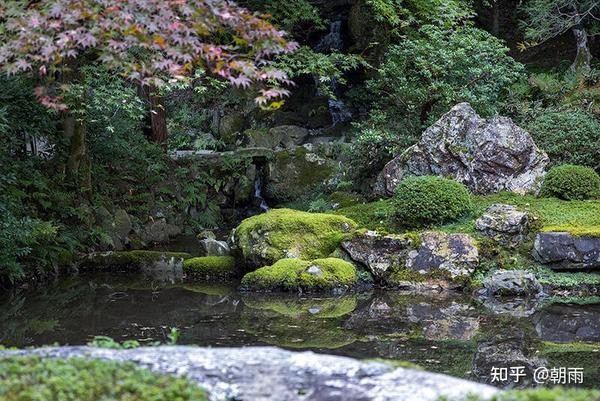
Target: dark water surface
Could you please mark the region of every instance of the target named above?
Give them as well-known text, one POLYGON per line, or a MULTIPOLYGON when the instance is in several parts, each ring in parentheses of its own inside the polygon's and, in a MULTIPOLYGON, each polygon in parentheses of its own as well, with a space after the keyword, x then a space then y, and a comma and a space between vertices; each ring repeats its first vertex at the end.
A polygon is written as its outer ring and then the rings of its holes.
MULTIPOLYGON (((409 361, 429 370, 490 383, 492 367, 524 366, 528 373, 541 366, 584 369, 584 387, 600 387, 600 304, 580 305, 515 301, 503 304, 484 304, 470 297, 451 294, 419 295, 377 291, 338 297, 324 297, 289 295, 262 295, 239 293, 233 288, 218 286, 156 283, 139 278, 95 274, 63 278, 44 288, 6 294, 0 298, 0 345, 21 347, 60 344, 86 344, 98 335, 109 336, 118 341, 133 339, 143 342, 166 341, 171 326, 179 328, 181 333, 178 343, 205 346, 273 345, 291 349, 306 349, 361 358, 380 358, 409 361)), ((527 385, 526 377, 517 386, 527 385)))

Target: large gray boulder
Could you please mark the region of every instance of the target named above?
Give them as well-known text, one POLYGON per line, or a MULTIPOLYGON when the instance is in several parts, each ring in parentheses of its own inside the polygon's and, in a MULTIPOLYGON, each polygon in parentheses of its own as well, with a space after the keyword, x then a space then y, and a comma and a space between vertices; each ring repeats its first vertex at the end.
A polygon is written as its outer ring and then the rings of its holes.
POLYGON ((538 148, 528 133, 513 123, 510 118, 497 116, 486 120, 480 117, 468 103, 459 103, 424 132, 419 142, 388 163, 378 177, 374 190, 381 195, 392 195, 401 180, 408 175, 432 175, 450 177, 468 186, 472 192, 482 194, 494 193, 504 190, 522 194, 535 193, 539 190, 544 172, 549 160, 546 154, 538 148))
POLYGON ((566 232, 539 232, 534 242, 533 256, 538 262, 549 265, 552 268, 559 270, 600 269, 600 237, 584 236, 576 236, 566 232))
POLYGON ((451 401, 463 401, 470 393, 484 400, 489 399, 499 391, 495 388, 444 375, 404 368, 398 368, 380 362, 365 362, 344 357, 318 354, 311 352, 293 352, 272 347, 220 348, 207 348, 184 346, 162 346, 122 350, 92 348, 88 347, 58 347, 0 352, 0 356, 37 354, 47 357, 68 358, 72 357, 93 358, 120 361, 129 361, 158 373, 187 376, 191 380, 207 390, 211 401, 230 399, 249 401, 340 401, 348 400, 411 401, 435 401, 441 398, 451 401))
POLYGON ((481 217, 475 221, 475 225, 476 229, 486 236, 490 237, 499 243, 506 246, 514 246, 525 240, 529 229, 529 220, 527 212, 520 211, 515 207, 511 205, 495 204, 487 208, 481 217))

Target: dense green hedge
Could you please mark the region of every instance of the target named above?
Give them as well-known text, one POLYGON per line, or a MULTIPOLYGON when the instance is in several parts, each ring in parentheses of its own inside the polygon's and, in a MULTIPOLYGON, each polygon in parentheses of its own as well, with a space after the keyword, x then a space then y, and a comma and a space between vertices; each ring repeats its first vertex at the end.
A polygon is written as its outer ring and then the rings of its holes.
POLYGON ((400 225, 411 227, 423 226, 453 221, 467 214, 472 208, 470 193, 464 185, 455 181, 435 176, 424 176, 420 177, 409 177, 402 181, 397 188, 393 200, 395 217, 400 225))
POLYGON ((561 199, 570 200, 582 200, 596 198, 600 195, 600 177, 592 168, 581 166, 567 164, 551 168, 545 176, 541 191, 541 196, 553 196, 561 199))
POLYGON ((566 163, 583 165, 595 168, 600 162, 600 122, 591 114, 584 111, 569 111, 567 112, 547 112, 542 114, 527 125, 527 129, 530 133, 538 146, 548 153, 552 163, 556 165, 566 163))
POLYGON ((58 359, 42 359, 36 356, 10 357, 0 358, 0 401, 48 401, 52 400, 71 401, 203 401, 207 399, 205 392, 185 379, 154 374, 148 370, 139 368, 130 363, 122 364, 115 362, 73 358, 68 360, 58 359))

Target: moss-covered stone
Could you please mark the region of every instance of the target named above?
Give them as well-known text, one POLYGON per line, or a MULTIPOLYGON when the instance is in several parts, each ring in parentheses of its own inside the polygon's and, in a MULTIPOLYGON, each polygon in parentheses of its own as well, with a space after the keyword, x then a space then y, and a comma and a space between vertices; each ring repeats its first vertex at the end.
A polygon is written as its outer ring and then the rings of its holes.
POLYGON ((94 253, 86 255, 80 262, 80 267, 85 268, 105 270, 114 269, 119 269, 136 270, 150 264, 164 260, 177 260, 182 261, 191 257, 190 253, 178 252, 168 252, 139 250, 131 251, 119 251, 94 253))
POLYGON ((332 290, 336 288, 347 288, 355 286, 358 280, 356 269, 352 264, 343 260, 334 258, 327 258, 310 261, 298 259, 281 259, 271 266, 267 266, 245 275, 242 280, 242 286, 251 290, 260 291, 297 291, 312 292, 332 290))
POLYGON ((591 226, 569 225, 553 225, 551 226, 546 226, 541 229, 542 232, 566 232, 574 236, 581 237, 600 237, 600 225, 591 226))
POLYGON ((237 267, 235 258, 230 256, 207 256, 205 257, 197 257, 188 259, 183 262, 183 269, 187 277, 200 280, 208 280, 229 279, 234 277, 238 274, 239 270, 237 267))
POLYGON ((310 152, 305 147, 297 147, 293 152, 287 150, 276 152, 275 156, 269 167, 269 173, 265 188, 265 194, 270 202, 277 204, 287 202, 304 197, 329 178, 335 172, 335 163, 331 160, 310 152))
POLYGON ((357 227, 355 222, 345 217, 329 214, 310 213, 287 209, 274 209, 269 212, 246 219, 235 229, 234 241, 245 263, 250 266, 258 267, 272 264, 278 260, 285 258, 296 258, 311 260, 326 257, 334 251, 340 243, 344 239, 357 227))

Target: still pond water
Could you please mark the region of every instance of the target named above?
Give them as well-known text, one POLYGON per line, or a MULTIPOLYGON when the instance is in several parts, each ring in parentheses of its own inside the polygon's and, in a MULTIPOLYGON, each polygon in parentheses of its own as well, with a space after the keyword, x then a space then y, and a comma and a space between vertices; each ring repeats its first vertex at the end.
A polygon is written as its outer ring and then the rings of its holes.
MULTIPOLYGON (((360 358, 383 358, 412 362, 428 370, 490 383, 492 367, 524 366, 529 373, 539 366, 584 368, 584 387, 600 387, 600 304, 579 305, 551 303, 528 303, 517 300, 507 304, 484 304, 470 297, 450 294, 419 295, 377 291, 338 297, 245 294, 228 287, 178 284, 162 284, 137 277, 119 277, 101 274, 87 274, 76 277, 61 278, 46 288, 5 294, 0 297, 0 345, 22 347, 55 344, 84 345, 98 335, 109 336, 118 341, 133 339, 143 342, 165 341, 172 326, 182 331, 178 343, 205 346, 232 346, 273 345, 290 349, 311 350, 360 358)), ((518 386, 526 386, 527 378, 518 386)))

